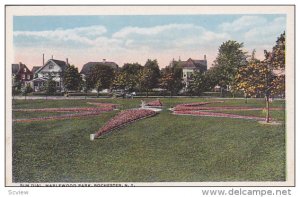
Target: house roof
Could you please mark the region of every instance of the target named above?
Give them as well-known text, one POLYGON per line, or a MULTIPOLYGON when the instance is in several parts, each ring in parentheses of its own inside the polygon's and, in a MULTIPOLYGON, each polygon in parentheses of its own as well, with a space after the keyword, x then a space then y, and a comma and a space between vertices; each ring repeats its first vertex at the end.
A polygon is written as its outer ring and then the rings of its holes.
POLYGON ((87 74, 91 69, 97 65, 106 65, 111 66, 113 69, 117 69, 118 67, 118 65, 114 62, 89 62, 85 64, 84 64, 80 72, 80 74, 87 74))
POLYGON ((21 70, 25 68, 29 71, 29 74, 31 72, 27 67, 25 64, 20 63, 18 64, 12 64, 12 74, 18 74, 20 71, 21 70))
POLYGON ((36 71, 35 69, 35 73, 36 73, 43 69, 48 63, 49 62, 51 61, 58 65, 62 70, 66 70, 65 69, 67 65, 68 64, 64 61, 52 59, 49 59, 45 64, 45 65, 38 68, 37 69, 36 71))
POLYGON ((40 70, 41 66, 33 66, 32 70, 30 71, 33 73, 35 73, 39 68, 40 70))
POLYGON ((199 69, 202 70, 207 70, 207 60, 197 60, 189 58, 187 61, 180 61, 179 64, 182 68, 199 69))

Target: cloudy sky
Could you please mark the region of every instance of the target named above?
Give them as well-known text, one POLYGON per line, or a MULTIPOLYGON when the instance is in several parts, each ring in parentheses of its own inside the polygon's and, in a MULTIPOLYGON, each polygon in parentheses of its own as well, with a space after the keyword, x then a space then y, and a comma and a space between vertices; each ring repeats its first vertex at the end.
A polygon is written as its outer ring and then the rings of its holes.
POLYGON ((165 67, 173 58, 177 60, 180 57, 183 61, 190 57, 193 59, 202 59, 206 54, 209 67, 218 53, 218 48, 221 44, 229 39, 244 43, 244 50, 250 52, 256 48, 258 58, 263 58, 263 49, 270 50, 275 43, 276 39, 286 28, 286 15, 263 14, 265 15, 166 15, 144 16, 140 15, 116 16, 14 16, 13 27, 14 58, 15 62, 23 62, 30 68, 33 66, 40 66, 42 63, 42 55, 44 52, 46 61, 53 55, 55 59, 65 60, 67 57, 70 63, 80 68, 86 63, 90 61, 102 61, 102 59, 115 62, 121 66, 125 63, 137 62, 143 65, 147 59, 157 59, 160 67, 165 67))

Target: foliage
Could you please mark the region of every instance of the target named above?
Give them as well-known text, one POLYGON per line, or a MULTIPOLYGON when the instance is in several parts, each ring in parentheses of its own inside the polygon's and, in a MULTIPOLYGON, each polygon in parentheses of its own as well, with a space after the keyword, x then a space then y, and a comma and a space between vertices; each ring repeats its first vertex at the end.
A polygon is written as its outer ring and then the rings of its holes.
POLYGON ((191 95, 198 95, 198 96, 202 94, 202 92, 206 91, 208 88, 208 87, 206 83, 206 77, 204 73, 202 72, 196 72, 190 77, 192 78, 188 85, 187 89, 188 91, 191 95))
POLYGON ((31 86, 29 85, 31 84, 25 84, 27 85, 24 84, 21 89, 22 96, 23 95, 27 95, 29 93, 33 92, 33 90, 31 86))
POLYGON ((87 88, 89 89, 93 89, 95 88, 100 89, 98 88, 105 89, 110 88, 111 84, 115 74, 113 68, 107 65, 99 64, 100 65, 95 65, 88 73, 86 77, 87 84, 87 88), (101 83, 101 86, 98 85, 101 83))
POLYGON ((169 66, 163 69, 162 69, 160 81, 160 87, 170 91, 171 95, 176 94, 181 90, 183 86, 182 79, 182 69, 174 66, 169 66))
POLYGON ((56 83, 51 77, 47 80, 45 88, 47 96, 48 95, 53 95, 56 91, 56 83))
POLYGON ((160 74, 160 70, 156 59, 155 60, 151 60, 149 58, 145 64, 144 69, 145 69, 149 70, 148 75, 149 73, 149 79, 148 86, 149 84, 148 88, 150 89, 158 87, 159 83, 160 74))
POLYGON ((126 91, 133 91, 137 84, 137 73, 136 75, 128 74, 129 73, 122 71, 124 72, 121 72, 117 73, 112 83, 113 90, 114 89, 122 89, 126 91))
POLYGON ((142 69, 144 68, 139 64, 137 63, 125 63, 121 69, 121 72, 131 75, 135 75, 142 69))
POLYGON ((64 85, 67 91, 72 90, 78 90, 80 86, 81 82, 81 77, 78 71, 78 69, 77 67, 76 69, 74 65, 67 65, 65 70, 64 73, 63 79, 64 81, 64 85))
POLYGON ((214 62, 214 66, 211 72, 215 72, 209 76, 213 77, 212 81, 214 84, 212 85, 217 85, 217 84, 223 88, 226 88, 228 84, 229 86, 233 85, 234 79, 235 76, 239 68, 243 67, 243 66, 247 65, 247 57, 246 52, 242 51, 243 45, 243 43, 239 43, 236 41, 229 40, 225 42, 219 47, 218 54, 215 61, 214 62))
POLYGON ((140 91, 144 90, 145 91, 147 92, 147 97, 148 95, 149 90, 153 87, 152 84, 153 86, 153 81, 151 81, 153 76, 153 71, 150 69, 146 67, 144 67, 144 69, 139 72, 138 77, 139 81, 138 82, 140 91))

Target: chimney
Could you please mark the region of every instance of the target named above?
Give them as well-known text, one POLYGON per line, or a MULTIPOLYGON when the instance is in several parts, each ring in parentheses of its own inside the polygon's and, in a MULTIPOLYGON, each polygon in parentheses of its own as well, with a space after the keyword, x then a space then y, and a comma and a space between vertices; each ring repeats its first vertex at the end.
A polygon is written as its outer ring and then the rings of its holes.
POLYGON ((204 60, 206 60, 206 55, 204 55, 204 60))
POLYGON ((51 58, 52 60, 53 58, 53 54, 51 58))
POLYGON ((103 59, 103 63, 106 63, 106 59, 103 59))
POLYGON ((69 65, 68 58, 66 58, 66 64, 69 65))
POLYGON ((42 63, 43 67, 45 63, 44 60, 44 52, 43 55, 43 65, 42 63))

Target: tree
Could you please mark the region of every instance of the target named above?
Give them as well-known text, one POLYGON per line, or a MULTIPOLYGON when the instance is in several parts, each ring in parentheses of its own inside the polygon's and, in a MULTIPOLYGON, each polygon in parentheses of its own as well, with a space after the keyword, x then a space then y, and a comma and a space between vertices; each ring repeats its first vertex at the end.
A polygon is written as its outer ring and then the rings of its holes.
POLYGON ((240 68, 247 65, 247 57, 246 52, 242 51, 243 45, 243 43, 239 43, 235 41, 229 40, 225 42, 219 47, 217 58, 214 62, 214 69, 211 70, 216 73, 213 74, 214 80, 214 85, 218 85, 223 89, 227 88, 227 86, 232 86, 234 82, 234 78, 239 68, 240 68))
POLYGON ((33 90, 31 86, 29 85, 31 84, 24 84, 21 89, 22 96, 23 94, 25 97, 25 101, 26 99, 26 97, 28 93, 33 92, 33 90))
POLYGON ((121 69, 121 72, 125 73, 129 75, 137 75, 140 70, 143 69, 143 66, 139 65, 141 64, 135 63, 125 63, 121 69))
POLYGON ((147 91, 146 92, 146 96, 148 97, 148 93, 151 88, 152 88, 153 83, 154 82, 150 80, 152 80, 153 72, 151 69, 144 67, 145 68, 141 70, 138 75, 139 83, 138 81, 140 91, 143 90, 147 91))
POLYGON ((192 79, 188 85, 187 90, 188 88, 188 92, 192 95, 196 95, 199 96, 206 90, 207 90, 206 78, 204 73, 202 72, 196 72, 191 76, 192 78, 192 79))
POLYGON ((99 64, 97 65, 95 65, 88 73, 86 77, 87 87, 89 89, 97 89, 98 95, 99 93, 99 88, 102 89, 106 89, 110 88, 111 84, 115 74, 113 68, 107 65, 99 64), (101 82, 101 86, 97 86, 100 84, 101 82))
POLYGON ((54 95, 54 94, 56 91, 56 83, 51 77, 47 80, 45 89, 46 91, 46 95, 54 95))
POLYGON ((159 86, 160 71, 156 58, 155 60, 151 60, 149 58, 145 64, 144 69, 148 69, 150 71, 149 74, 151 73, 151 75, 149 77, 149 89, 152 89, 159 86))
POLYGON ((127 73, 123 72, 120 72, 116 74, 114 80, 113 79, 112 85, 113 89, 124 89, 122 90, 128 89, 128 80, 129 78, 127 73))
POLYGON ((74 68, 76 67, 73 65, 67 65, 65 69, 63 79, 64 81, 64 85, 67 91, 74 90, 78 90, 80 86, 81 81, 81 77, 78 71, 78 68, 74 68))
POLYGON ((100 78, 99 78, 95 85, 95 87, 97 91, 97 97, 99 97, 99 92, 103 89, 103 85, 100 78))
POLYGON ((170 91, 170 95, 176 94, 181 90, 183 86, 182 79, 182 69, 178 69, 177 67, 173 66, 169 66, 163 69, 162 68, 160 83, 160 87, 170 91))

